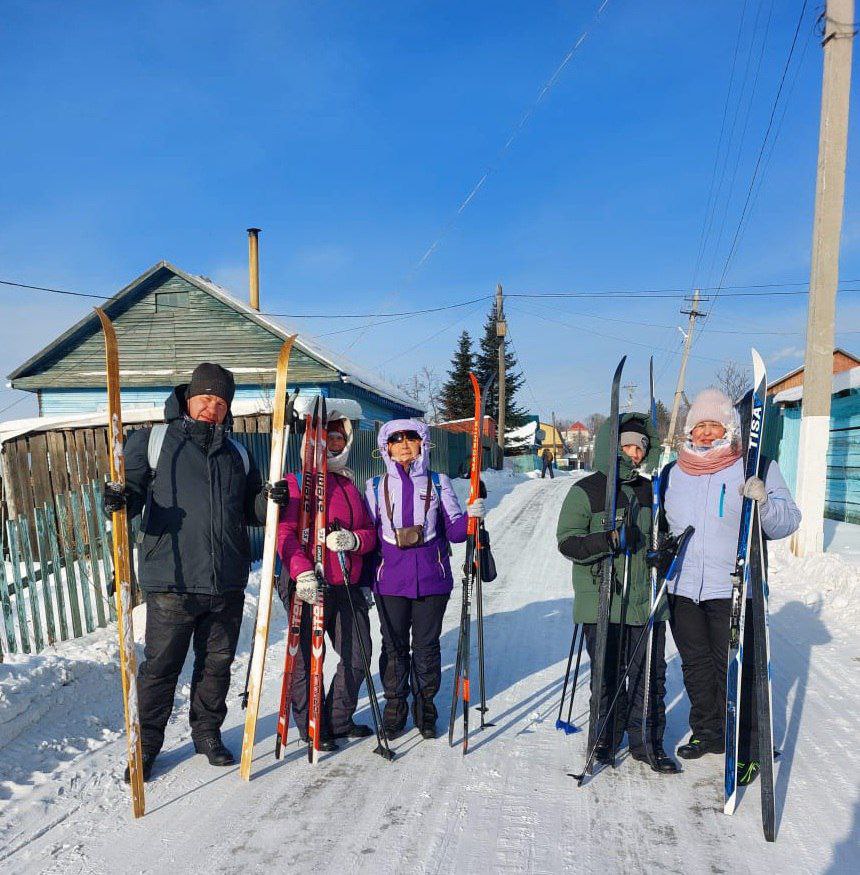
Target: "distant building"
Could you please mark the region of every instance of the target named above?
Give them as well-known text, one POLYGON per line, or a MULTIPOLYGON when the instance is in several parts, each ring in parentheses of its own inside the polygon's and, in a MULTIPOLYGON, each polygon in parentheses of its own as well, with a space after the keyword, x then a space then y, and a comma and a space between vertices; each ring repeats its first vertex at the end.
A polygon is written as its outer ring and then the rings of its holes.
MULTIPOLYGON (((471 434, 474 423, 474 418, 470 417, 468 418, 436 423, 436 427, 443 429, 450 432, 471 434)), ((483 436, 490 439, 492 441, 496 441, 497 431, 497 425, 491 416, 485 416, 483 424, 483 436)))
MULTIPOLYGON (((277 355, 284 339, 295 331, 278 320, 257 311, 206 278, 190 274, 162 260, 101 305, 114 323, 118 337, 123 406, 128 409, 162 404, 174 386, 187 382, 194 367, 202 361, 217 361, 236 375, 236 401, 253 401, 272 395, 277 355)), ((8 375, 12 387, 37 394, 39 416, 84 414, 106 410, 104 348, 98 318, 90 313, 8 375)), ((299 333, 290 358, 289 389, 301 388, 301 394, 352 399, 359 402, 363 412, 362 427, 371 428, 374 421, 423 416, 414 401, 384 379, 320 345, 312 337, 299 333)))
MULTIPOLYGON (((773 396, 786 390, 798 387, 803 385, 804 367, 800 366, 789 372, 768 385, 767 394, 773 396)), ((833 352, 833 361, 832 374, 842 373, 860 365, 860 359, 848 352, 840 348, 835 348, 833 352)))

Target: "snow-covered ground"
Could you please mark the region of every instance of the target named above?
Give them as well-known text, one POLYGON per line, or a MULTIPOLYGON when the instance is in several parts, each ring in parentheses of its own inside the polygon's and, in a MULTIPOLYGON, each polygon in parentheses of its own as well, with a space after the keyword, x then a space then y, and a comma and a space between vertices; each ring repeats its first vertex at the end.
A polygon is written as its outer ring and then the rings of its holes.
MULTIPOLYGON (((580 790, 566 773, 581 769, 585 733, 565 736, 554 727, 571 631, 570 568, 554 547, 555 522, 571 477, 543 480, 493 473, 488 524, 501 577, 485 589, 487 688, 493 726, 474 733, 467 758, 444 737, 428 743, 412 731, 394 743, 398 757, 391 764, 372 754, 373 740, 352 743, 311 768, 295 740, 279 762, 272 753, 284 635, 284 612, 276 605, 252 782, 240 782, 235 768, 214 769, 192 751, 187 723, 188 665, 181 681, 165 747, 147 789, 147 815, 135 823, 121 777, 124 749, 116 651, 111 628, 46 653, 0 666, 0 868, 4 872, 233 872, 237 871, 420 872, 851 872, 858 871, 860 830, 857 604, 859 569, 836 556, 797 561, 776 545, 771 574, 776 745, 784 752, 776 767, 778 842, 768 846, 761 834, 758 784, 747 790, 734 817, 723 816, 721 802, 722 759, 714 756, 686 764, 684 775, 662 777, 624 756, 616 771, 605 771, 580 790)), ((237 699, 245 675, 254 606, 250 591, 223 737, 238 753, 243 726, 237 699)), ((677 655, 670 644, 667 748, 685 738, 687 710, 677 655)), ((438 700, 441 714, 448 715, 460 598, 455 590, 443 628, 443 687, 438 700)), ((580 726, 586 718, 586 672, 582 673, 573 714, 580 726)), ((357 719, 370 722, 367 700, 362 698, 357 719)))

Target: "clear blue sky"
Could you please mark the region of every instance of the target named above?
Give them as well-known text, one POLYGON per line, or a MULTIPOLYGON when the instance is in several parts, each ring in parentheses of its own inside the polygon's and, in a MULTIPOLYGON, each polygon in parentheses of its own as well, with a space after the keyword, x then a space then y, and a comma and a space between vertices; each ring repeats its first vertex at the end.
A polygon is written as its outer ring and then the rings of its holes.
MULTIPOLYGON (((267 312, 374 312, 447 304, 490 293, 500 281, 508 292, 685 288, 717 282, 741 209, 802 3, 798 0, 729 0, 717 3, 610 1, 595 24, 599 0, 580 2, 85 3, 5 2, 0 37, 0 80, 3 84, 0 202, 0 278, 110 295, 162 257, 246 295, 246 226, 262 226, 262 303, 267 312), (726 127, 734 132, 715 219, 701 268, 695 269, 741 16, 745 15, 726 127), (587 36, 537 107, 537 94, 584 31, 587 36), (455 211, 489 167, 494 170, 462 214, 455 211), (534 110, 507 151, 502 147, 530 107, 534 110), (419 267, 423 254, 442 235, 440 244, 419 267)), ((637 402, 644 404, 649 346, 657 351, 660 395, 669 401, 678 365, 681 296, 643 300, 510 299, 507 319, 528 384, 519 402, 536 412, 582 417, 605 407, 608 380, 620 354, 630 353, 627 375, 641 387, 637 402)), ((813 27, 818 5, 806 12, 752 210, 725 282, 731 285, 802 282, 808 279, 822 58, 813 27)), ((760 347, 774 376, 802 362, 806 298, 789 296, 767 300, 723 297, 695 346, 688 377, 691 391, 706 385, 726 357, 746 362, 751 342, 760 347)), ((478 335, 488 304, 330 336, 328 344, 400 381, 426 364, 443 373, 461 327, 478 335)), ((86 312, 88 301, 0 287, 0 372, 6 374, 86 312)), ((851 128, 841 277, 860 280, 860 220, 850 154, 859 128, 851 128)), ((860 293, 845 291, 838 302, 839 344, 860 350, 860 293)), ((354 327, 355 322, 310 320, 296 325, 317 335, 354 327)), ((35 405, 25 399, 0 418, 31 414, 35 405)), ((20 397, 4 388, 0 408, 20 397)))

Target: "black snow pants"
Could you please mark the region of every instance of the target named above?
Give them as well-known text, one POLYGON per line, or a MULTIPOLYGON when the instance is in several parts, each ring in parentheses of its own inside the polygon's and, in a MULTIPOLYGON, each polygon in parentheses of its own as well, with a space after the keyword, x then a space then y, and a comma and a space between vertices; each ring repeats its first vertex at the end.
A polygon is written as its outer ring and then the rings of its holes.
POLYGON ((552 461, 543 461, 542 468, 541 479, 545 478, 547 471, 549 472, 551 479, 554 479, 553 465, 552 461))
POLYGON ((230 670, 235 654, 243 614, 244 592, 237 591, 216 595, 149 593, 146 598, 147 610, 144 659, 139 669, 137 683, 142 748, 157 752, 163 746, 165 728, 173 708, 176 685, 189 648, 193 641, 194 661, 190 693, 190 722, 192 737, 195 741, 218 735, 227 713, 226 699, 230 682, 230 670))
POLYGON ((418 597, 414 599, 398 596, 377 596, 382 636, 382 649, 379 662, 379 669, 386 700, 384 719, 388 730, 401 730, 405 725, 408 714, 407 700, 411 688, 413 699, 413 719, 417 727, 434 726, 438 715, 434 700, 441 683, 441 656, 440 639, 444 615, 450 593, 418 597))
MULTIPOLYGON (((340 658, 334 677, 325 696, 323 710, 323 737, 348 732, 357 706, 361 685, 365 680, 364 669, 358 635, 361 635, 369 660, 372 648, 368 607, 364 592, 354 585, 348 594, 345 585, 330 585, 325 589, 325 630, 334 650, 340 658), (351 594, 359 624, 356 628, 348 599, 351 594)), ((295 659, 292 690, 292 708, 294 721, 302 738, 307 740, 312 609, 308 604, 303 608, 300 647, 295 659)))
MULTIPOLYGON (((725 733, 726 685, 731 599, 715 599, 698 602, 683 596, 669 596, 671 628, 681 659, 685 687, 690 701, 690 725, 693 736, 710 739, 722 739, 725 733)), ((751 602, 747 601, 744 637, 744 657, 741 688, 740 722, 738 736, 738 760, 744 763, 758 756, 758 744, 754 674, 754 644, 751 602)))
MULTIPOLYGON (((634 658, 633 651, 645 626, 625 626, 624 643, 625 647, 620 665, 620 671, 616 674, 619 652, 620 624, 610 624, 605 657, 604 680, 600 713, 602 719, 615 694, 625 667, 630 663, 630 672, 613 711, 617 718, 611 717, 602 738, 605 743, 612 743, 611 728, 616 727, 614 750, 620 748, 626 730, 630 751, 645 753, 642 726, 645 686, 646 641, 643 641, 634 658)), ((651 671, 650 703, 648 717, 648 730, 652 747, 662 747, 666 718, 665 704, 666 672, 665 650, 666 622, 659 622, 654 625, 651 671)), ((593 661, 596 642, 596 624, 584 624, 586 646, 589 656, 593 661)), ((591 695, 596 695, 592 686, 591 695)))

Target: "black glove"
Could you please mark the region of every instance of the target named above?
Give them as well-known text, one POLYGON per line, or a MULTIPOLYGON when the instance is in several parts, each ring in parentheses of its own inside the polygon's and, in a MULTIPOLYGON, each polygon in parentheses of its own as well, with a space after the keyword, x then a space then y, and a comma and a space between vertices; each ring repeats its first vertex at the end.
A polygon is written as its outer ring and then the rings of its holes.
POLYGON ((111 515, 125 508, 127 503, 127 491, 124 485, 113 482, 107 482, 103 488, 102 504, 105 514, 111 515))
POLYGON ((289 502, 289 489, 287 481, 283 479, 273 484, 267 483, 263 486, 263 491, 267 499, 271 500, 277 505, 282 508, 288 506, 289 502))
POLYGON ((678 538, 668 534, 660 535, 657 548, 648 550, 646 554, 646 564, 651 568, 656 568, 660 577, 665 577, 678 550, 678 538))

